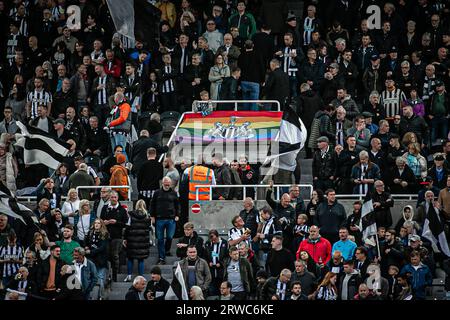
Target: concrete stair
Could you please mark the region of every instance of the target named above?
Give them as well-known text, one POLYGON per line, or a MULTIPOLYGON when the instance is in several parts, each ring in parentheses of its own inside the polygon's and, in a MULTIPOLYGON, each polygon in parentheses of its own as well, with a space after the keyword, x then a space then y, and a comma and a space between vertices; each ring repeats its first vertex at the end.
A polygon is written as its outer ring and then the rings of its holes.
MULTIPOLYGON (((111 282, 111 289, 108 296, 108 300, 124 300, 125 296, 132 284, 133 279, 135 278, 138 273, 137 266, 137 261, 135 260, 133 273, 131 282, 126 282, 122 281, 127 277, 127 265, 120 265, 120 271, 118 275, 118 282, 111 282)), ((175 255, 177 239, 172 242, 172 248, 171 250, 172 256, 166 258, 166 265, 158 265, 162 272, 162 277, 171 283, 173 276, 173 267, 176 262, 180 260, 175 255)), ((148 281, 150 278, 150 272, 153 267, 157 264, 158 260, 158 254, 157 247, 153 246, 150 250, 150 255, 144 262, 144 276, 148 281)))

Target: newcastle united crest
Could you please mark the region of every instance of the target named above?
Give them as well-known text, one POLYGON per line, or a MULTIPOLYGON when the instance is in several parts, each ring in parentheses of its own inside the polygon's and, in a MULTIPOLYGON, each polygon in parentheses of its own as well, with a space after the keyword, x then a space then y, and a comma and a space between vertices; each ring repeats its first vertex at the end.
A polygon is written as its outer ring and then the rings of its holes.
POLYGON ((206 133, 204 137, 207 138, 234 139, 249 139, 255 136, 254 130, 250 128, 251 122, 247 121, 240 125, 236 125, 236 117, 230 117, 229 125, 225 125, 220 122, 216 122, 214 125, 214 128, 209 129, 206 133))

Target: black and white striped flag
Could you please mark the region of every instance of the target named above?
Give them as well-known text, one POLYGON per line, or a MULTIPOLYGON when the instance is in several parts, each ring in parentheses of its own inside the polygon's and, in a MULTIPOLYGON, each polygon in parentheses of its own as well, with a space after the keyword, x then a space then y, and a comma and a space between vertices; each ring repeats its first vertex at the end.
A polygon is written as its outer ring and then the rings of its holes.
POLYGON ((157 8, 148 0, 107 0, 108 7, 115 26, 118 33, 132 40, 137 40, 146 42, 150 48, 158 35, 159 26, 161 11, 157 8))
POLYGON ((165 297, 165 300, 189 300, 189 299, 184 279, 180 265, 180 263, 177 263, 177 267, 174 273, 174 276, 171 285, 168 290, 165 297))
POLYGON ((18 219, 24 223, 24 224, 33 223, 37 224, 38 222, 37 218, 33 211, 27 207, 17 202, 17 200, 6 187, 3 183, 0 182, 0 212, 9 216, 15 219, 18 219))
POLYGON ((278 151, 271 149, 271 154, 266 159, 263 165, 267 166, 269 162, 272 168, 278 168, 290 171, 294 171, 297 165, 296 160, 297 154, 304 146, 307 135, 307 130, 302 121, 294 110, 290 106, 286 106, 284 110, 280 128, 279 136, 277 140, 278 146, 278 151))
POLYGON ((64 158, 69 152, 71 145, 61 140, 56 138, 37 128, 31 127, 27 128, 25 125, 18 121, 17 124, 21 130, 22 134, 22 137, 18 139, 15 145, 24 148, 24 161, 26 165, 43 164, 52 169, 56 170, 60 163, 64 161, 64 158))
POLYGON ((448 257, 450 257, 450 251, 448 242, 445 234, 443 225, 441 221, 438 213, 438 209, 434 207, 432 203, 429 203, 428 210, 424 224, 422 236, 430 241, 435 252, 439 251, 448 257))
POLYGON ((360 230, 362 231, 363 241, 377 234, 377 227, 375 218, 375 214, 372 200, 369 192, 364 200, 364 202, 362 206, 361 211, 360 230))

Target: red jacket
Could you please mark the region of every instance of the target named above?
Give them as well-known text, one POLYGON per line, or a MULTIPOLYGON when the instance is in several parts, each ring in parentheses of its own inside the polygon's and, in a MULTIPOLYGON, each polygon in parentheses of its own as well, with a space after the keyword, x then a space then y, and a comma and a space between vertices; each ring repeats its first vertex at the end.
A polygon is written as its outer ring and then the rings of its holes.
POLYGON ((296 257, 298 261, 301 251, 306 251, 313 259, 317 263, 319 263, 319 258, 321 258, 324 265, 331 259, 331 252, 332 248, 330 242, 326 239, 321 236, 318 242, 314 243, 309 239, 306 239, 301 242, 298 251, 297 249, 296 257))
POLYGON ((118 79, 119 79, 121 74, 122 68, 122 63, 119 59, 115 58, 114 59, 110 70, 109 66, 109 62, 105 59, 103 62, 104 69, 106 74, 111 75, 113 78, 118 79))

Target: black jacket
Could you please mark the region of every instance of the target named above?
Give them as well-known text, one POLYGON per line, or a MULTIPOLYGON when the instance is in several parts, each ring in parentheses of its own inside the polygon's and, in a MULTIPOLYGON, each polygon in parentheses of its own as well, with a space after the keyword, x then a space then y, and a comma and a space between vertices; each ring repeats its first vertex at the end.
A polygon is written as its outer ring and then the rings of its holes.
MULTIPOLYGON (((50 257, 52 256, 50 256, 46 259, 39 265, 36 276, 36 282, 40 291, 42 291, 45 287, 46 286, 50 271, 50 257)), ((60 287, 61 274, 60 276, 61 267, 65 264, 64 263, 61 259, 57 259, 55 271, 55 283, 56 289, 60 287)))
POLYGON ((408 194, 412 193, 417 192, 417 181, 413 172, 406 164, 401 176, 398 169, 396 166, 391 169, 389 173, 389 178, 387 182, 389 183, 391 193, 396 194, 408 194), (398 184, 394 184, 394 179, 399 179, 408 183, 408 186, 405 188, 398 184))
POLYGON ((126 251, 128 259, 145 259, 149 256, 150 250, 150 231, 151 221, 145 213, 141 211, 136 210, 130 212, 131 224, 125 228, 124 239, 127 241, 126 246, 126 251))
MULTIPOLYGON (((277 284, 279 279, 279 275, 274 277, 270 277, 263 286, 262 291, 262 299, 265 300, 272 300, 272 296, 277 295, 277 284)), ((286 298, 290 296, 291 295, 290 288, 290 283, 287 283, 286 286, 286 295, 285 293, 286 298)))
MULTIPOLYGON (((231 169, 225 164, 223 164, 223 165, 214 169, 214 173, 216 181, 216 184, 221 185, 231 185, 231 169)), ((221 196, 226 199, 228 199, 230 191, 230 188, 214 188, 213 191, 213 195, 214 199, 218 199, 221 196)))
POLYGON ((295 208, 290 205, 289 204, 286 208, 282 206, 280 202, 277 202, 272 199, 272 190, 268 189, 266 193, 266 200, 269 205, 273 210, 273 212, 274 218, 278 220, 282 218, 286 218, 288 220, 288 224, 292 226, 293 225, 295 224, 296 214, 295 208))
POLYGON ((180 215, 180 209, 179 198, 176 192, 171 189, 167 191, 160 189, 155 191, 151 201, 151 208, 150 210, 151 216, 157 219, 174 219, 175 217, 180 215))
POLYGON ((147 286, 144 293, 144 297, 148 298, 147 297, 147 293, 150 291, 152 292, 152 296, 156 298, 153 300, 160 301, 165 300, 165 296, 170 287, 170 283, 165 279, 161 277, 161 280, 158 282, 151 281, 153 280, 148 281, 147 286), (161 296, 157 298, 155 297, 156 293, 157 292, 161 292, 165 293, 161 296))
POLYGON ((379 194, 375 190, 371 195, 373 203, 378 202, 382 205, 380 207, 374 208, 375 216, 377 227, 384 226, 382 227, 389 228, 392 224, 392 217, 391 213, 390 208, 394 206, 394 201, 389 193, 385 192, 379 194))
POLYGON ((286 99, 290 96, 289 81, 289 76, 280 68, 276 68, 275 70, 269 73, 267 80, 265 84, 265 93, 266 99, 279 101, 282 108, 285 104, 286 99))
MULTIPOLYGON (((362 280, 361 276, 358 272, 354 272, 351 276, 347 284, 347 300, 354 300, 354 296, 358 293, 359 286, 362 282, 362 280)), ((345 272, 339 279, 338 288, 338 294, 340 299, 342 299, 343 287, 343 283, 344 279, 346 276, 345 272)))
POLYGON ((294 272, 292 273, 291 282, 299 281, 301 284, 302 294, 308 295, 312 294, 315 290, 317 286, 317 281, 316 276, 312 273, 306 270, 305 270, 303 274, 301 274, 294 272))
POLYGON ((108 206, 104 206, 100 216, 102 220, 107 220, 114 219, 118 221, 114 224, 106 225, 111 239, 122 239, 123 230, 128 222, 128 216, 126 211, 119 202, 117 209, 108 206))
POLYGON ((321 233, 328 234, 338 234, 339 228, 345 225, 347 217, 345 209, 336 199, 330 207, 327 201, 324 201, 318 206, 316 214, 314 217, 314 224, 320 228, 321 233))
POLYGON ((325 69, 325 65, 319 60, 317 60, 312 64, 307 61, 303 62, 300 66, 299 75, 299 83, 305 83, 312 80, 313 84, 311 89, 315 91, 319 90, 322 82, 325 69))
POLYGON ((320 149, 315 151, 313 157, 313 167, 312 169, 313 177, 317 177, 320 179, 328 179, 332 176, 336 176, 337 164, 337 156, 330 145, 328 152, 322 158, 320 149))
POLYGON ((53 97, 52 108, 52 113, 53 117, 57 118, 59 114, 63 114, 65 115, 67 107, 72 106, 76 106, 76 102, 77 102, 76 96, 74 93, 74 91, 70 90, 69 91, 65 93, 61 90, 55 93, 53 97))
POLYGON ((158 154, 160 154, 168 151, 168 148, 166 146, 162 147, 153 139, 149 137, 141 136, 134 142, 132 146, 131 160, 133 165, 131 172, 135 174, 138 174, 143 164, 147 162, 147 152, 148 148, 155 148, 158 154))
MULTIPOLYGON (((221 239, 218 261, 220 267, 215 266, 217 265, 210 266, 211 275, 213 279, 223 279, 224 273, 225 260, 227 259, 228 255, 228 244, 225 239, 221 239)), ((214 245, 209 239, 204 246, 204 258, 208 263, 211 263, 213 259, 212 255, 214 252, 214 245)))
POLYGON ((268 254, 266 264, 266 270, 270 276, 274 277, 281 274, 279 273, 285 268, 294 271, 294 263, 295 257, 287 248, 283 248, 278 251, 271 249, 268 254))
POLYGON ((381 267, 382 275, 386 277, 389 266, 394 265, 401 269, 403 264, 404 258, 404 249, 400 241, 395 240, 393 244, 384 243, 380 244, 381 262, 381 267), (386 253, 386 251, 388 248, 390 252, 386 253))
MULTIPOLYGON (((125 299, 126 300, 140 300, 139 295, 139 293, 136 288, 133 287, 135 286, 131 286, 126 294, 125 299)), ((145 294, 144 297, 146 300, 145 294)))
POLYGON ((238 65, 242 72, 241 81, 253 82, 259 84, 264 82, 265 74, 265 65, 262 54, 253 49, 254 50, 248 51, 244 50, 241 54, 238 59, 238 65))
POLYGON ((163 176, 163 167, 161 163, 156 160, 147 160, 141 167, 138 173, 137 178, 137 187, 139 191, 155 190, 159 189, 159 183, 163 176))
POLYGON ((101 151, 101 155, 102 157, 106 156, 108 147, 108 136, 105 131, 100 128, 96 128, 96 129, 89 128, 86 133, 86 146, 85 144, 86 149, 90 149, 92 153, 96 150, 100 150, 101 151))
POLYGON ((297 114, 300 115, 303 122, 309 133, 311 126, 312 122, 316 113, 319 111, 323 104, 322 98, 314 91, 310 90, 301 93, 297 98, 297 114))
POLYGON ((411 116, 413 117, 407 118, 403 115, 400 122, 400 136, 404 136, 405 133, 410 132, 414 132, 417 136, 419 142, 423 142, 421 141, 427 142, 428 140, 428 126, 423 117, 418 116, 416 115, 411 116))
MULTIPOLYGON (((189 246, 194 244, 197 249, 197 254, 200 258, 204 256, 203 243, 203 239, 199 236, 198 235, 196 231, 194 231, 192 237, 187 238, 189 237, 183 236, 183 237, 179 239, 178 243, 186 244, 189 246)), ((177 247, 176 252, 177 257, 182 258, 180 259, 186 258, 187 254, 187 247, 181 248, 177 247)))
POLYGON ((94 232, 90 232, 85 240, 87 246, 91 252, 86 256, 96 265, 97 269, 102 268, 107 268, 108 264, 108 256, 109 242, 109 238, 105 239, 101 239, 100 236, 95 235, 94 232))

